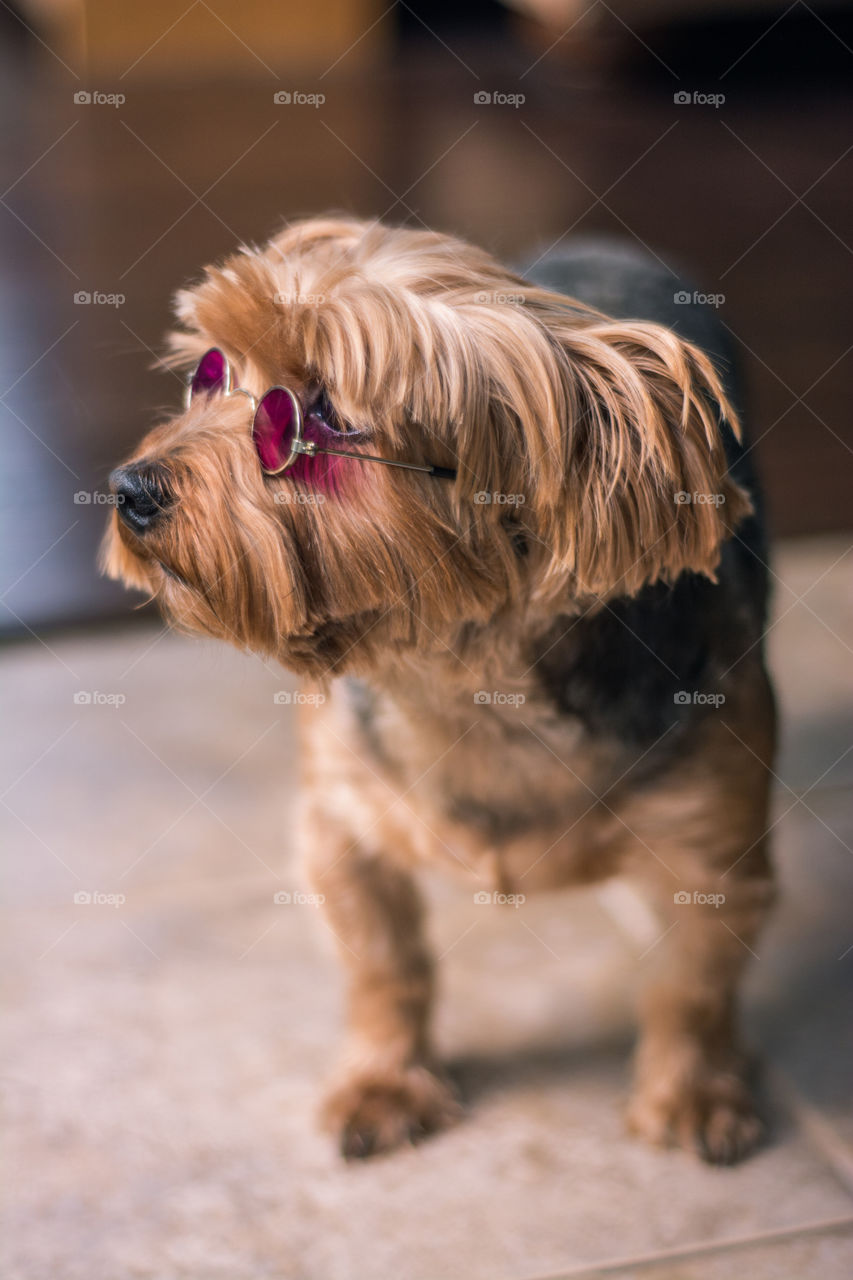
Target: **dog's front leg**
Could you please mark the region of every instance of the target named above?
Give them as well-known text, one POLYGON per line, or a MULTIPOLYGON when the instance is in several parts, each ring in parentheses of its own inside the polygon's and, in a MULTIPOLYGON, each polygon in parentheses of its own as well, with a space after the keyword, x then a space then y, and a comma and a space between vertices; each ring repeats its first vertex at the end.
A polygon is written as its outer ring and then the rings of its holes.
POLYGON ((762 845, 752 851, 750 874, 710 880, 695 891, 669 892, 669 910, 663 913, 665 931, 658 956, 658 973, 650 983, 643 1003, 641 1035, 637 1053, 635 1088, 628 1116, 631 1129, 658 1145, 683 1145, 711 1163, 732 1164, 758 1145, 764 1131, 752 1098, 748 1057, 740 1045, 737 1023, 736 989, 773 899, 772 878, 762 845))
POLYGON ((326 920, 334 934, 348 977, 348 1032, 343 1061, 326 1098, 323 1110, 324 1125, 337 1136, 342 1153, 348 1158, 368 1156, 410 1142, 452 1123, 460 1109, 448 1084, 435 1073, 429 1042, 429 1019, 432 995, 432 964, 424 938, 421 901, 411 875, 380 853, 367 852, 321 820, 313 822, 309 835, 309 873, 316 891, 323 894, 326 920))

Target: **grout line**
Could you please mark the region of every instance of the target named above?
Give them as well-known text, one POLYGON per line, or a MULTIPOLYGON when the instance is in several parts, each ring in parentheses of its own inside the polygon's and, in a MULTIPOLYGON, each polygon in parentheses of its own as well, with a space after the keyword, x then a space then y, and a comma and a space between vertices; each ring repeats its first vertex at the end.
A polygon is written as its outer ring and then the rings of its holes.
POLYGON ((842 1228, 853 1228, 853 1214, 839 1218, 830 1219, 715 1241, 707 1241, 658 1252, 615 1259, 601 1264, 586 1265, 530 1278, 533 1280, 566 1280, 588 1278, 592 1280, 609 1275, 614 1275, 627 1269, 650 1268, 666 1262, 688 1260, 755 1246, 780 1242, 800 1236, 825 1233, 842 1228))

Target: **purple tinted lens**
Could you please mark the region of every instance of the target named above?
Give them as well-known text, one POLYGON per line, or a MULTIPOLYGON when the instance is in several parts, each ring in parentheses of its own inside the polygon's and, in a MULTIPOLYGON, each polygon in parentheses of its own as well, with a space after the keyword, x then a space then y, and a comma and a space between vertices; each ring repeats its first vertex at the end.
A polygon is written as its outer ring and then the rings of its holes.
POLYGON ((253 440, 264 471, 273 472, 283 470, 292 460, 293 445, 297 435, 298 407, 292 394, 283 388, 277 387, 270 390, 262 397, 255 414, 252 431, 253 440))
POLYGON ((215 394, 227 389, 228 375, 228 366, 226 358, 222 351, 217 348, 211 348, 201 359, 191 380, 191 399, 200 394, 208 395, 215 394))

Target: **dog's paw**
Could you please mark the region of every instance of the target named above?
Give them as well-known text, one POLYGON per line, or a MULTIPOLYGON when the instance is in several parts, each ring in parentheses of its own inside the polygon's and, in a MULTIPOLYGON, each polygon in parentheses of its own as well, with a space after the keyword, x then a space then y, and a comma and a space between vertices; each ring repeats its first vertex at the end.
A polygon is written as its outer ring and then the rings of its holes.
POLYGON ((709 1068, 693 1073, 688 1079, 679 1079, 662 1071, 658 1080, 638 1087, 630 1103, 627 1116, 629 1129, 637 1135, 658 1146, 680 1146, 697 1154, 709 1164, 732 1165, 743 1159, 761 1144, 765 1136, 765 1126, 757 1113, 750 1089, 739 1072, 709 1068))
POLYGON ((341 1153, 347 1159, 358 1159, 388 1151, 405 1144, 411 1144, 456 1122, 462 1111, 449 1085, 423 1066, 413 1066, 390 1074, 356 1075, 338 1084, 325 1099, 322 1112, 323 1126, 337 1137, 341 1153))

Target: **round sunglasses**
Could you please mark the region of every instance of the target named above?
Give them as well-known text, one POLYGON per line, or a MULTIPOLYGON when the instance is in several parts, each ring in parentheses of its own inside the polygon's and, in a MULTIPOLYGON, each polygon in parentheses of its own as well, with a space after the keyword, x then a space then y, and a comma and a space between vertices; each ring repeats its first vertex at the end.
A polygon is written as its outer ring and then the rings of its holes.
POLYGON ((232 371, 228 359, 219 348, 213 347, 203 355, 195 369, 188 377, 185 395, 185 409, 199 397, 242 395, 246 396, 252 405, 253 417, 251 434, 264 474, 277 476, 292 467, 300 456, 312 457, 321 454, 351 458, 419 472, 441 479, 456 479, 456 470, 436 465, 409 463, 368 454, 331 448, 304 438, 304 417, 301 404, 295 393, 287 387, 278 385, 267 390, 259 401, 246 389, 232 386, 232 371))

